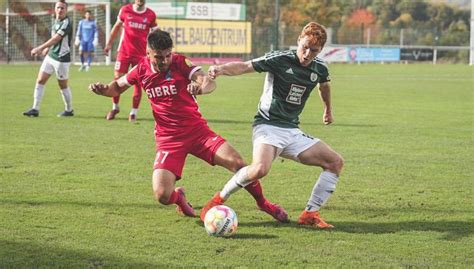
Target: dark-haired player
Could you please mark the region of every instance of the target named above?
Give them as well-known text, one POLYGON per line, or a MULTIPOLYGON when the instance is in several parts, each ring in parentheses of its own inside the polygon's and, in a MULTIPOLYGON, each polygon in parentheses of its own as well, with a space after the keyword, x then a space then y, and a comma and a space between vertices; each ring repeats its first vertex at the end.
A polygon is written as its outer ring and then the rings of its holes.
MULTIPOLYGON (((183 188, 175 188, 176 181, 180 179, 187 155, 191 154, 213 165, 223 166, 234 173, 246 165, 240 154, 220 136, 212 131, 208 126, 206 121, 200 114, 196 100, 193 94, 205 94, 213 91, 217 85, 198 66, 196 66, 184 56, 172 52, 173 42, 168 32, 157 30, 149 34, 147 41, 147 57, 144 58, 124 76, 119 79, 108 84, 96 83, 89 86, 90 90, 97 94, 111 97, 119 95, 132 85, 137 85, 143 88, 151 104, 155 121, 156 154, 152 179, 154 196, 160 203, 165 205, 176 204, 178 210, 187 216, 195 216, 193 208, 186 200, 183 188)), ((257 202, 258 207, 280 221, 287 221, 288 217, 285 211, 277 205, 269 203, 263 195, 259 180, 245 188, 250 192, 257 202)))

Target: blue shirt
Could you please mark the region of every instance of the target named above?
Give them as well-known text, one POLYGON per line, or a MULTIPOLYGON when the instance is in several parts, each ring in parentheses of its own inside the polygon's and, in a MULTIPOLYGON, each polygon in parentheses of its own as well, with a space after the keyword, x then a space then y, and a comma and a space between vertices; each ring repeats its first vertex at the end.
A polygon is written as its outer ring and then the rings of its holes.
POLYGON ((80 39, 81 42, 93 42, 94 38, 97 39, 98 37, 97 27, 96 22, 95 20, 90 20, 84 19, 79 22, 79 23, 76 36, 80 39))

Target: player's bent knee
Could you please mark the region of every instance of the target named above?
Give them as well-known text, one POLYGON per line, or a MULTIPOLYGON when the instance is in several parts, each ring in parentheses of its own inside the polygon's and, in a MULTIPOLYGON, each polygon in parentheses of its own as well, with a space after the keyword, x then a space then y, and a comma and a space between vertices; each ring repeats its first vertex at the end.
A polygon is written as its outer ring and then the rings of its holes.
POLYGON ((247 164, 240 156, 236 156, 238 157, 233 158, 232 163, 234 173, 235 172, 248 165, 247 164))
POLYGON ((155 190, 154 192, 154 196, 155 200, 164 205, 167 205, 169 200, 170 200, 170 195, 165 192, 166 191, 160 190, 155 190))
POLYGON ((341 172, 344 165, 344 159, 338 153, 337 156, 330 164, 328 168, 330 171, 338 175, 340 175, 341 172))
POLYGON ((252 164, 252 165, 249 169, 248 174, 249 178, 255 180, 262 178, 267 175, 270 169, 270 167, 262 163, 258 163, 256 164, 252 164))

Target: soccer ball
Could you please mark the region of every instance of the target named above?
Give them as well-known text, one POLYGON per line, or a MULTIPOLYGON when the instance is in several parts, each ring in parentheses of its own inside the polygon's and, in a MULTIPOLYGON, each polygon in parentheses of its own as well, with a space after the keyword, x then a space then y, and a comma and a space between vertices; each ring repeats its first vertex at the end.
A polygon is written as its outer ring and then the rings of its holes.
POLYGON ((208 234, 212 236, 229 236, 233 234, 237 229, 238 223, 237 216, 233 209, 227 206, 223 205, 219 205, 212 208, 206 213, 204 223, 205 228, 208 234))

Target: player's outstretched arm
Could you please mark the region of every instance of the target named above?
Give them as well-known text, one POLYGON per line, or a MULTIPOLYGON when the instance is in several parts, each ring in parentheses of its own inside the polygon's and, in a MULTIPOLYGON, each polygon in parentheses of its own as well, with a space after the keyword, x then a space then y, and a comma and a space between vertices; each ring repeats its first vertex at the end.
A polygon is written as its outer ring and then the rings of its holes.
POLYGON ((193 82, 188 85, 187 89, 190 94, 195 95, 207 94, 212 92, 216 89, 216 85, 215 81, 210 79, 202 70, 198 70, 193 74, 191 78, 193 82))
POLYGON ((104 48, 104 54, 107 56, 109 56, 109 51, 111 50, 112 46, 112 44, 115 38, 120 31, 122 27, 123 22, 119 21, 117 21, 114 25, 111 31, 109 39, 106 43, 106 45, 104 48))
POLYGON ((332 114, 331 104, 330 87, 330 83, 328 82, 323 82, 325 83, 321 83, 319 87, 319 91, 320 97, 323 102, 324 106, 323 119, 323 123, 327 125, 332 123, 334 120, 332 114))
POLYGON ((31 55, 33 56, 37 55, 42 52, 46 49, 54 45, 60 41, 63 37, 62 36, 58 34, 54 34, 54 36, 52 37, 44 43, 39 46, 32 49, 31 51, 31 55))
POLYGON ((112 81, 111 83, 107 84, 103 84, 99 82, 95 83, 89 85, 89 90, 94 93, 98 95, 101 95, 109 97, 113 97, 118 96, 122 93, 127 89, 130 87, 128 85, 120 86, 119 86, 117 81, 112 81))
POLYGON ((252 61, 248 61, 246 62, 231 62, 221 65, 214 65, 210 67, 208 71, 208 75, 211 79, 215 79, 219 76, 221 75, 232 76, 240 75, 246 73, 250 73, 255 72, 255 71, 251 62, 252 61))

